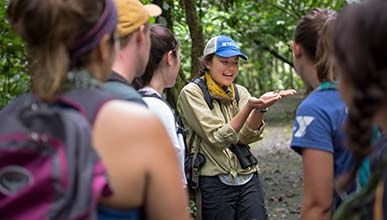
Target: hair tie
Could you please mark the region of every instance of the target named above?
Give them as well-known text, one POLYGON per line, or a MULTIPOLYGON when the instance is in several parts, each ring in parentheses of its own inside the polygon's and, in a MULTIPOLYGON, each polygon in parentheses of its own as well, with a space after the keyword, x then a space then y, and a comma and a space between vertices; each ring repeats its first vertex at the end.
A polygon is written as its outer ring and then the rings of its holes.
POLYGON ((73 46, 69 49, 69 53, 71 58, 77 57, 91 50, 97 46, 103 36, 108 33, 112 33, 115 29, 117 24, 117 18, 118 20, 117 11, 114 2, 111 0, 106 0, 104 9, 99 19, 95 25, 88 32, 75 42, 73 46))

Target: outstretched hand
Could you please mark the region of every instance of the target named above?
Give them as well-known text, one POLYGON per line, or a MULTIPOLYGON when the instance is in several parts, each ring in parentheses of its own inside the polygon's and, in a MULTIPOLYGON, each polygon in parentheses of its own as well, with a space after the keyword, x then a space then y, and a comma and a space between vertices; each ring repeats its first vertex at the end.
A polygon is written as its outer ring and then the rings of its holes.
POLYGON ((289 89, 285 90, 276 90, 268 92, 262 95, 261 98, 266 95, 269 96, 273 96, 277 94, 278 95, 282 97, 280 98, 285 97, 291 95, 292 95, 296 94, 296 90, 292 89, 289 89))
POLYGON ((278 90, 267 92, 262 95, 258 98, 253 98, 255 97, 250 98, 249 102, 248 103, 253 106, 253 108, 260 109, 262 109, 267 108, 271 106, 277 101, 283 97, 284 97, 296 94, 296 90, 292 89, 287 89, 289 90, 278 90))
POLYGON ((287 96, 296 94, 296 90, 292 89, 288 89, 286 90, 279 90, 279 93, 281 97, 285 97, 287 96))

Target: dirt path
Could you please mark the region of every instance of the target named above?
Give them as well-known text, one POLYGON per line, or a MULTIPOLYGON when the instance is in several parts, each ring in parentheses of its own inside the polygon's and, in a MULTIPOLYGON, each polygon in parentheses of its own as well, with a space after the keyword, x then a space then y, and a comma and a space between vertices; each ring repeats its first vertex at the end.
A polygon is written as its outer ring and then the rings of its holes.
POLYGON ((268 126, 264 133, 264 140, 258 142, 256 147, 253 148, 253 152, 258 158, 261 175, 261 179, 265 193, 266 205, 270 220, 294 220, 299 219, 300 204, 302 196, 302 180, 301 157, 289 149, 291 130, 291 126, 268 126))
POLYGON ((269 217, 269 220, 295 220, 299 219, 300 206, 302 198, 302 170, 301 157, 289 148, 293 123, 294 112, 301 99, 300 95, 285 98, 271 108, 265 117, 267 125, 264 132, 264 139, 256 143, 252 150, 254 155, 258 158, 261 175, 261 179, 265 193, 266 205, 269 217))
POLYGON ((303 97, 299 93, 298 95, 284 98, 271 107, 265 115, 265 119, 266 125, 263 140, 257 142, 252 145, 252 152, 257 158, 259 162, 260 176, 265 194, 265 200, 267 211, 269 216, 269 220, 299 220, 300 206, 302 198, 302 172, 301 157, 294 152, 289 148, 293 124, 294 115, 296 108, 303 97))

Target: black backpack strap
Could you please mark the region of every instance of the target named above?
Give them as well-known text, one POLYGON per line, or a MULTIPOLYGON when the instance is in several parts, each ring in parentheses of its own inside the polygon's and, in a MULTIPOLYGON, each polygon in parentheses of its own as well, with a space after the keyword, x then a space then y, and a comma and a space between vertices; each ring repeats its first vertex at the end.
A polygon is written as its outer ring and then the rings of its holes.
MULTIPOLYGON (((197 78, 192 81, 192 82, 198 85, 202 92, 205 100, 209 108, 212 110, 214 106, 213 105, 213 99, 211 95, 210 95, 204 78, 197 78)), ((239 103, 239 99, 240 99, 238 90, 236 85, 234 82, 234 86, 235 98, 236 102, 239 103)))
POLYGON ((239 93, 236 85, 234 82, 234 87, 235 99, 237 103, 238 105, 239 103, 239 99, 240 101, 239 93))
POLYGON ((213 105, 213 99, 211 95, 209 93, 206 84, 205 80, 202 78, 197 78, 193 80, 193 84, 194 82, 197 86, 198 85, 202 92, 205 100, 209 108, 212 110, 214 106, 213 105))
POLYGON ((98 112, 105 102, 116 98, 107 91, 100 88, 88 88, 86 89, 77 89, 69 91, 63 94, 59 99, 59 104, 66 105, 74 108, 87 118, 90 123, 93 124, 96 116, 98 112))
POLYGON ((107 81, 104 85, 104 89, 105 88, 114 95, 119 98, 125 100, 138 103, 147 107, 148 107, 146 103, 144 101, 141 96, 134 88, 127 84, 121 81, 115 80, 109 80, 111 81, 107 81))
POLYGON ((143 96, 141 97, 151 97, 159 99, 166 103, 170 108, 169 102, 168 104, 162 97, 161 97, 157 94, 156 93, 152 93, 145 91, 141 90, 137 91, 143 96))

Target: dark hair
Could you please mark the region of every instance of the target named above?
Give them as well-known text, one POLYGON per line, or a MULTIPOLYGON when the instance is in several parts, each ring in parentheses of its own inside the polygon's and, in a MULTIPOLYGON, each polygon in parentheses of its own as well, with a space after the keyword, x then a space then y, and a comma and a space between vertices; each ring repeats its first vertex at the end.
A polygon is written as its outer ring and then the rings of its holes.
POLYGON ((202 56, 199 58, 199 72, 196 77, 197 78, 202 76, 206 74, 205 73, 209 71, 207 67, 205 66, 212 61, 214 56, 216 55, 214 54, 208 54, 210 55, 202 56))
POLYGON ((294 39, 296 43, 301 45, 304 50, 306 54, 310 59, 316 66, 317 74, 319 81, 322 82, 327 80, 332 82, 335 81, 335 75, 333 71, 333 66, 330 55, 330 43, 331 31, 333 26, 333 22, 336 18, 336 12, 332 10, 328 9, 315 8, 306 14, 299 22, 295 30, 294 39))
POLYGON ((152 78, 155 71, 159 66, 165 54, 171 51, 176 58, 178 55, 179 44, 178 41, 170 29, 159 24, 154 24, 149 27, 150 29, 151 49, 149 59, 144 74, 140 77, 134 79, 132 84, 134 88, 139 89, 144 87, 149 84, 152 78))
POLYGON ((31 88, 34 94, 47 101, 53 100, 55 96, 59 92, 66 73, 72 64, 74 68, 83 66, 87 60, 89 53, 84 54, 76 58, 72 58, 69 54, 69 50, 81 36, 88 32, 99 19, 105 4, 105 0, 69 0, 65 1, 61 0, 28 1, 18 0, 11 0, 7 10, 8 18, 15 31, 27 44, 29 51, 31 70, 31 88))
POLYGON ((336 63, 339 68, 341 76, 341 80, 349 85, 353 88, 352 100, 349 101, 349 115, 346 124, 346 129, 349 145, 353 151, 356 159, 360 160, 369 153, 371 149, 372 131, 373 124, 372 120, 377 111, 386 105, 387 101, 387 28, 387 2, 383 1, 369 1, 347 7, 339 14, 333 34, 334 48, 336 63))

